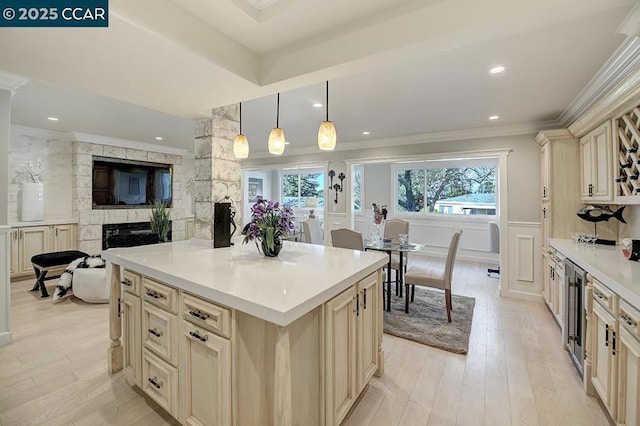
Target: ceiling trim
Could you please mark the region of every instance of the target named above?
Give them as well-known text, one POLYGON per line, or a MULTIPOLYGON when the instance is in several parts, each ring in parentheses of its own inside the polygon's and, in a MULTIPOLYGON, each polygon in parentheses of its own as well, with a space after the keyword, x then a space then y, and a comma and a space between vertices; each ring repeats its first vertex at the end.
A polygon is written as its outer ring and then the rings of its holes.
POLYGON ((576 121, 618 85, 622 81, 630 75, 640 64, 640 38, 637 36, 629 36, 618 48, 563 112, 557 120, 565 127, 576 121))
POLYGON ((185 154, 187 150, 148 143, 128 140, 77 132, 71 132, 75 141, 87 142, 102 145, 143 150, 168 154, 180 155, 181 156, 185 154))
POLYGON ((568 127, 569 131, 576 137, 580 137, 587 133, 605 121, 626 110, 638 103, 638 98, 640 95, 640 64, 638 64, 625 78, 603 96, 590 108, 572 123, 568 127))
POLYGON ((0 89, 10 91, 12 92, 12 96, 19 87, 27 83, 30 79, 29 77, 18 74, 12 73, 4 70, 0 70, 0 89))
MULTIPOLYGON (((347 142, 338 142, 335 151, 346 151, 386 147, 392 145, 398 146, 431 143, 510 136, 515 136, 527 134, 534 134, 540 131, 541 129, 561 127, 557 121, 545 121, 547 122, 527 123, 495 127, 488 127, 427 133, 396 137, 375 139, 347 142)), ((296 155, 328 153, 330 151, 319 151, 317 147, 307 147, 295 149, 286 149, 283 157, 296 155)), ((267 152, 260 152, 255 154, 250 154, 250 160, 256 159, 273 158, 275 156, 267 152)))

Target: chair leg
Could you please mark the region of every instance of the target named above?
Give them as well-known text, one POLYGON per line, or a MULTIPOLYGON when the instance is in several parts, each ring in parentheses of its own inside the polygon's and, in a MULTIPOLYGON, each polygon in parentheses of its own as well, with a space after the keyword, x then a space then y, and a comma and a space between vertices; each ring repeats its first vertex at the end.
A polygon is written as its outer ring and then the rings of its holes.
POLYGON ((398 270, 396 270, 396 286, 399 287, 400 291, 399 297, 403 297, 403 283, 400 282, 400 271, 398 270))
POLYGON ((445 290, 445 299, 447 314, 448 322, 452 322, 451 317, 451 304, 450 295, 451 291, 449 290, 445 290))
POLYGON ((449 289, 448 293, 449 305, 452 312, 453 310, 452 299, 451 292, 449 289))
POLYGON ((409 285, 411 284, 405 284, 405 296, 406 294, 405 301, 405 313, 409 314, 409 285))
POLYGON ((411 302, 414 302, 415 292, 415 285, 412 284, 411 287, 411 302))

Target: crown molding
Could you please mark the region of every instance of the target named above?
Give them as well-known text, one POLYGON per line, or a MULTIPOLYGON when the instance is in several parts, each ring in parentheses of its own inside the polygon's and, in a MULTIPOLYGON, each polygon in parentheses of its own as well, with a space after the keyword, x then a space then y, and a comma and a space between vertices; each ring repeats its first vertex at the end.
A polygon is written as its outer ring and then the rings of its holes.
POLYGON ((11 134, 14 135, 30 137, 41 139, 50 140, 54 140, 71 142, 75 140, 74 135, 70 132, 64 132, 60 131, 37 128, 13 124, 11 126, 11 134))
POLYGON ((636 4, 633 9, 629 12, 623 21, 618 28, 617 33, 625 34, 629 36, 640 36, 640 4, 636 4))
POLYGON ((183 149, 176 148, 153 144, 142 142, 128 140, 96 135, 77 132, 72 132, 74 142, 75 141, 92 143, 102 145, 112 146, 142 150, 183 156, 188 151, 183 149))
POLYGON ((12 96, 19 87, 27 83, 30 79, 29 77, 9 72, 4 70, 0 70, 0 89, 10 91, 12 92, 12 96))
POLYGON ((640 38, 635 37, 635 43, 637 43, 639 48, 637 51, 638 59, 636 59, 635 68, 626 74, 622 79, 587 110, 568 126, 569 131, 577 137, 581 137, 603 122, 628 109, 634 106, 638 103, 638 97, 640 97, 640 38))
MULTIPOLYGON (((386 147, 392 145, 397 146, 432 143, 478 139, 497 137, 515 136, 538 133, 539 129, 561 127, 557 121, 547 121, 535 123, 524 123, 511 125, 436 132, 395 137, 353 141, 349 142, 339 142, 334 151, 321 151, 316 147, 310 147, 287 149, 282 157, 298 155, 319 154, 325 154, 338 151, 347 151, 386 147)), ((267 152, 260 152, 255 154, 250 154, 250 160, 256 159, 275 158, 275 156, 267 152)))
POLYGON ((543 130, 538 133, 535 138, 535 141, 542 145, 551 140, 571 139, 575 139, 574 135, 566 129, 561 128, 559 129, 543 130))
MULTIPOLYGON (((634 72, 640 65, 640 38, 634 35, 628 37, 616 50, 609 59, 598 71, 560 116, 557 120, 565 127, 569 126, 578 121, 587 114, 618 85, 634 72)), ((580 134, 586 134, 587 130, 580 134)))

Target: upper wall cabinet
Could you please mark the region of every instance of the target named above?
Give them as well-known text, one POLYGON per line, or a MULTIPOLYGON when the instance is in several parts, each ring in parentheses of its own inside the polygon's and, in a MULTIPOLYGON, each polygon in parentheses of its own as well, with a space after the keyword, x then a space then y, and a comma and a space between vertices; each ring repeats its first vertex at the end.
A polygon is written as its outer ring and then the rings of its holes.
POLYGON ((581 159, 581 192, 582 200, 587 203, 592 203, 613 202, 614 198, 611 166, 612 164, 611 156, 612 152, 611 133, 611 126, 609 120, 580 139, 581 159))
POLYGON ((615 185, 615 202, 618 204, 640 204, 640 153, 638 152, 640 147, 640 106, 637 106, 613 121, 615 145, 615 159, 614 164, 617 165, 615 185))

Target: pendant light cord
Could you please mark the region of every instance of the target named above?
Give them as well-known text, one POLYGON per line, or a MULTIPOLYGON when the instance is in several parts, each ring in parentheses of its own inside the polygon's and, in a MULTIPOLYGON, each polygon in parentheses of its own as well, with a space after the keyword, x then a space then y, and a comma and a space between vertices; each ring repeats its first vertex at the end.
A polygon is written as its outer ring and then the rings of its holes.
POLYGON ((326 121, 329 121, 328 116, 328 98, 329 94, 328 81, 326 81, 326 121))
POLYGON ((242 102, 240 102, 239 105, 239 122, 240 132, 238 133, 242 134, 242 102))
POLYGON ((279 114, 280 96, 278 91, 277 98, 277 115, 276 124, 276 128, 279 128, 279 114))

